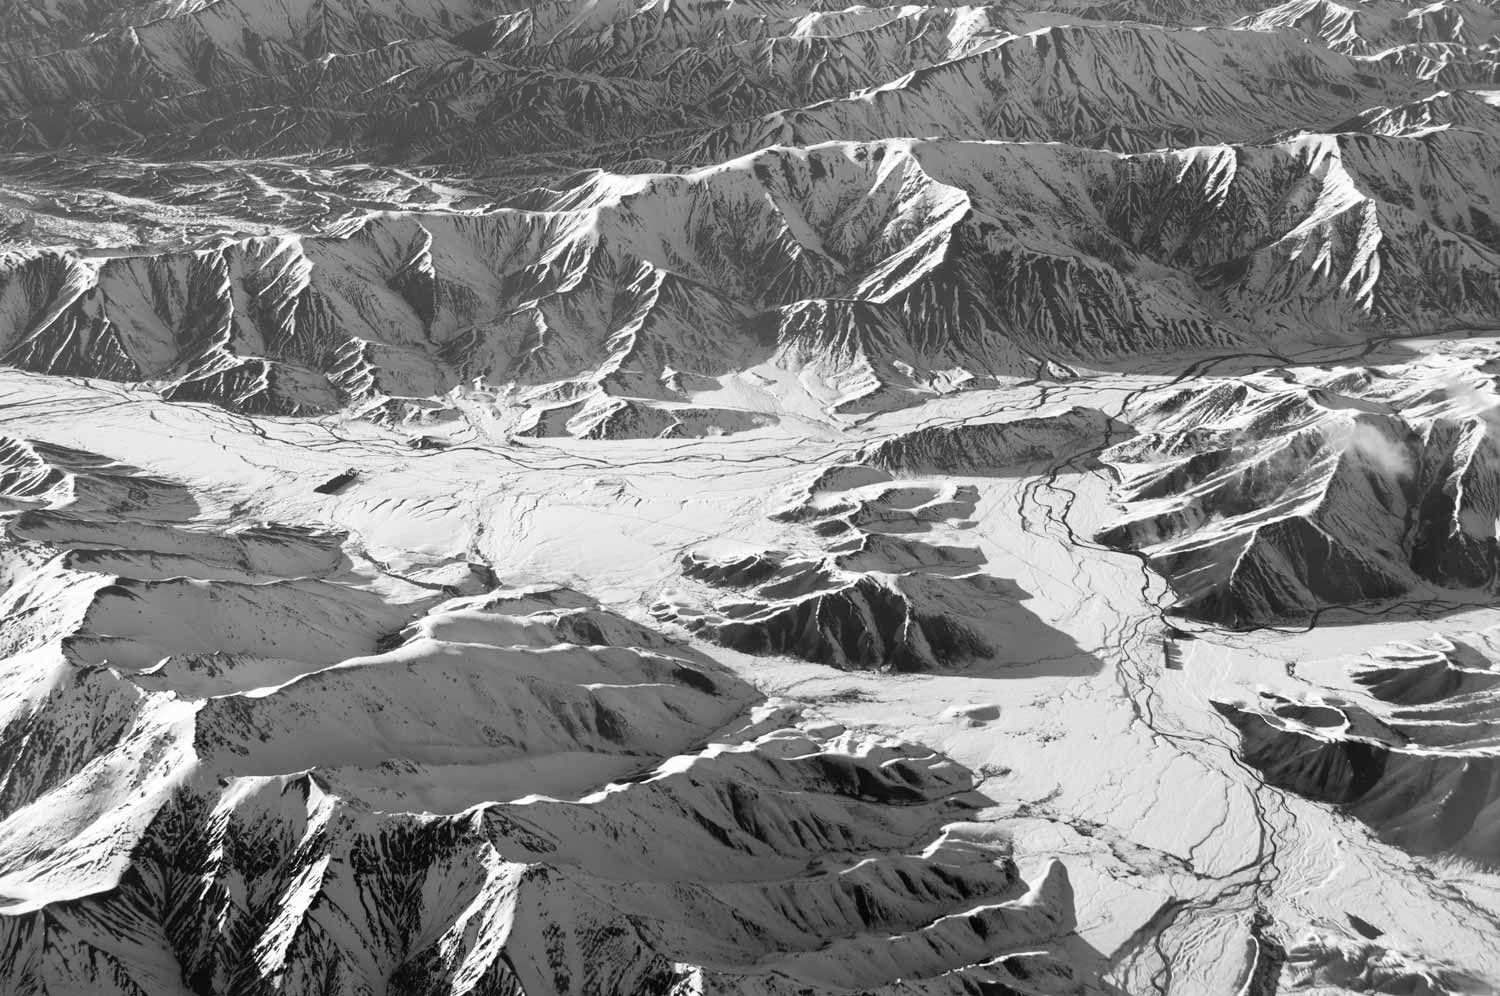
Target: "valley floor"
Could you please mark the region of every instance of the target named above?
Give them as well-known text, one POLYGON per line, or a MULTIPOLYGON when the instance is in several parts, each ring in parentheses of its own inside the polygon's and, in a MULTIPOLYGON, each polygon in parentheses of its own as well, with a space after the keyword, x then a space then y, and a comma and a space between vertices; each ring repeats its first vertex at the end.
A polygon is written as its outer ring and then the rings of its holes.
MULTIPOLYGON (((1057 464, 941 481, 978 488, 978 501, 966 519, 936 524, 934 539, 979 548, 990 572, 1024 592, 1000 655, 983 665, 914 675, 847 671, 779 655, 750 655, 697 640, 694 648, 726 664, 768 696, 800 704, 827 724, 897 735, 937 748, 976 773, 985 803, 978 816, 1010 834, 1023 875, 1031 881, 1051 858, 1062 858, 1076 894, 1080 959, 1122 993, 1265 994, 1306 932, 1347 932, 1351 916, 1378 929, 1387 950, 1452 963, 1477 977, 1500 978, 1500 877, 1455 859, 1411 857, 1339 810, 1269 786, 1240 756, 1237 731, 1212 704, 1299 691, 1298 666, 1400 639, 1500 624, 1500 608, 1454 605, 1436 615, 1409 604, 1322 613, 1315 624, 1232 631, 1165 618, 1170 592, 1138 555, 1107 549, 1090 539, 1114 518, 1111 470, 1074 456, 1057 464)), ((652 605, 680 594, 682 554, 711 541, 764 546, 784 541, 784 528, 767 517, 813 477, 871 444, 916 430, 1084 404, 1114 416, 1181 379, 1101 374, 935 398, 922 407, 837 423, 790 417, 774 427, 726 438, 592 442, 567 439, 488 441, 461 425, 448 428, 443 447, 413 451, 402 433, 341 419, 253 419, 209 406, 170 403, 120 386, 0 371, 0 432, 100 453, 155 475, 182 480, 242 521, 261 519, 345 528, 368 556, 395 575, 458 556, 487 562, 503 584, 567 584, 625 617, 653 626, 652 605), (354 483, 331 495, 315 488, 349 470, 354 483)))

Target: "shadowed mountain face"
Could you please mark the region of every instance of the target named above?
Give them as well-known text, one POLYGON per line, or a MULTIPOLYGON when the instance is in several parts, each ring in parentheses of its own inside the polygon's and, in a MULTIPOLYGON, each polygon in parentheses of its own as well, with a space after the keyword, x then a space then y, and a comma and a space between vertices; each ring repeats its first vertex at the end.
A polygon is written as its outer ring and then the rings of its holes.
POLYGON ((838 7, 837 3, 615 3, 599 5, 396 2, 378 5, 300 1, 273 7, 237 2, 9 12, 6 20, 28 22, 8 40, 0 88, 6 112, 0 130, 12 147, 205 156, 329 153, 429 164, 525 157, 557 162, 578 154, 597 165, 642 157, 674 160, 748 151, 772 140, 810 141, 941 132, 975 138, 1052 138, 1130 150, 1153 147, 1164 136, 1213 140, 1256 140, 1279 128, 1281 108, 1264 100, 1255 78, 1274 77, 1278 95, 1311 119, 1348 116, 1404 85, 1402 69, 1304 48, 1292 32, 1221 36, 1086 18, 1088 5, 838 7), (849 103, 849 93, 868 89, 874 98, 849 103))
POLYGON ((869 462, 828 466, 771 519, 784 525, 791 548, 757 549, 722 543, 691 550, 680 559, 683 579, 699 587, 672 595, 653 607, 654 614, 710 641, 749 653, 784 653, 840 669, 894 671, 956 670, 993 677, 1049 671, 1091 671, 1095 662, 1063 634, 1042 622, 1019 604, 1031 596, 1013 582, 980 570, 987 560, 980 551, 958 545, 980 500, 980 487, 920 480, 925 471, 965 477, 1020 476, 1054 461, 1097 451, 1111 432, 1129 432, 1098 411, 1076 407, 1027 419, 976 420, 944 430, 925 429, 894 437, 859 454, 869 462), (1046 669, 1023 665, 1038 658, 1049 660, 1046 669))
POLYGON ((1500 848, 1500 765, 1495 742, 1496 689, 1500 687, 1496 634, 1493 630, 1445 637, 1433 633, 1418 641, 1378 646, 1335 662, 1332 679, 1309 688, 1297 699, 1269 695, 1254 703, 1225 703, 1218 707, 1243 735, 1246 759, 1279 785, 1344 807, 1384 836, 1419 854, 1450 853, 1488 863, 1500 848))
POLYGON ((1138 428, 1149 430, 1100 454, 1120 474, 1124 517, 1099 533, 1101 542, 1138 552, 1169 580, 1179 598, 1176 609, 1189 616, 1235 627, 1301 618, 1327 607, 1452 591, 1494 591, 1500 577, 1496 524, 1500 519, 1500 466, 1495 409, 1487 376, 1472 367, 1424 382, 1419 376, 1392 377, 1377 368, 1354 368, 1210 381, 1171 393, 1139 411, 1138 428))
POLYGON ((1500 884, 1444 862, 1500 867, 1500 747, 1495 742, 1500 528, 1500 5, 1486 0, 1084 0, 906 4, 772 0, 0 0, 0 996, 1121 996, 1270 995, 1295 988, 1468 995, 1500 978, 1500 884), (1331 653, 1327 620, 1375 625, 1331 653))

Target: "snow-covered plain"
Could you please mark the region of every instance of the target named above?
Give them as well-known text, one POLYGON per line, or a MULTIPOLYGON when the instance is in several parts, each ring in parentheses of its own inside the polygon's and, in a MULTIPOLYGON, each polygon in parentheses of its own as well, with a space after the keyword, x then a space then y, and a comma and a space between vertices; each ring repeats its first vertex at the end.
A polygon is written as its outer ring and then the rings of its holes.
POLYGON ((1492 993, 1500 980, 1500 124, 1500 8, 1481 0, 1249 3, 1128 0, 867 6, 822 1, 0 2, 0 995, 501 994, 505 996, 1027 994, 1492 993))

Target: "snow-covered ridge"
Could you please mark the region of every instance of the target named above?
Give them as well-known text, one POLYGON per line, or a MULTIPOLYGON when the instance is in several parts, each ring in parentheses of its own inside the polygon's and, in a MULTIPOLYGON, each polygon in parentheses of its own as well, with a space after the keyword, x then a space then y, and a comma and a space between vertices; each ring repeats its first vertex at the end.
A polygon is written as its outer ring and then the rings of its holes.
POLYGON ((71 4, 49 18, 34 8, 6 14, 8 24, 28 21, 0 51, 0 132, 12 147, 206 156, 354 152, 405 162, 500 159, 557 165, 581 157, 605 166, 645 156, 672 160, 733 121, 753 143, 765 114, 796 119, 802 108, 874 87, 906 105, 877 137, 912 134, 913 115, 936 112, 924 125, 961 138, 1081 138, 1140 149, 1149 136, 1189 130, 1215 141, 1260 139, 1271 120, 1253 108, 1257 79, 1285 79, 1287 96, 1313 116, 1342 104, 1344 117, 1404 75, 1404 66, 1358 65, 1342 54, 1307 52, 1296 31, 1179 32, 1170 25, 1197 26, 1213 13, 1199 9, 1111 11, 1089 3, 990 6, 910 5, 850 9, 822 2, 536 4, 295 2, 268 7, 245 0, 207 4, 137 5, 102 12, 71 4), (1011 105, 983 115, 969 87, 981 80, 1011 105), (1154 107, 1164 120, 1116 127, 1105 109, 1124 115, 1154 107), (1039 106, 1031 94, 1039 83, 1050 92, 1039 106))
POLYGON ((1389 839, 1417 853, 1451 853, 1484 862, 1494 853, 1500 830, 1500 759, 1493 732, 1500 659, 1494 631, 1445 637, 1434 633, 1421 641, 1384 645, 1331 662, 1312 662, 1304 669, 1304 692, 1299 698, 1269 695, 1256 702, 1220 704, 1220 708, 1243 736, 1245 758, 1280 786, 1339 805, 1389 839))
POLYGON ((803 370, 840 406, 904 404, 941 382, 1020 374, 1040 360, 1105 364, 1143 351, 1340 343, 1416 324, 1431 330, 1493 324, 1500 315, 1500 191, 1487 164, 1500 148, 1474 132, 1444 131, 1418 136, 1310 136, 1266 146, 1200 148, 1127 157, 1060 146, 905 141, 772 149, 688 174, 582 174, 568 189, 534 194, 515 208, 376 213, 338 235, 261 237, 201 248, 135 255, 31 249, 8 255, 0 268, 0 313, 6 317, 5 359, 30 370, 159 383, 165 396, 269 413, 318 412, 389 397, 428 398, 477 381, 514 395, 533 428, 543 409, 594 404, 600 419, 624 399, 680 405, 695 394, 674 371, 708 384, 762 367, 803 370))
POLYGON ((189 489, 82 452, 6 439, 0 445, 7 515, 0 741, 5 743, 0 798, 0 956, 13 986, 128 994, 334 985, 338 991, 637 993, 701 979, 807 992, 882 991, 898 979, 931 979, 934 993, 1036 978, 1059 994, 1085 982, 1059 953, 1074 925, 1066 873, 1056 864, 1032 887, 1021 880, 1002 837, 964 822, 984 803, 969 773, 928 748, 817 723, 790 704, 769 703, 721 664, 562 587, 500 588, 480 569, 382 573, 342 534, 282 526, 229 527, 189 489))
POLYGON ((1500 519, 1500 451, 1495 440, 1496 406, 1492 386, 1479 370, 1456 371, 1429 382, 1386 377, 1379 369, 1307 370, 1198 384, 1156 401, 1135 423, 1142 433, 1101 455, 1122 473, 1123 519, 1099 533, 1103 543, 1139 552, 1172 583, 1184 614, 1241 627, 1307 617, 1329 606, 1421 595, 1437 589, 1493 591, 1500 573, 1496 526, 1500 519))

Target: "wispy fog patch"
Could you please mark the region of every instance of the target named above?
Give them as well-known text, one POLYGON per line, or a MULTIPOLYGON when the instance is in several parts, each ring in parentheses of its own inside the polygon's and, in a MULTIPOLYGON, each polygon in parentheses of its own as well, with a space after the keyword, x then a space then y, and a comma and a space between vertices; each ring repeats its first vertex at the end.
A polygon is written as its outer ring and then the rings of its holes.
POLYGON ((1355 420, 1345 446, 1345 453, 1354 453, 1386 477, 1409 477, 1415 473, 1415 464, 1411 450, 1404 442, 1393 438, 1376 424, 1361 420, 1355 420))

